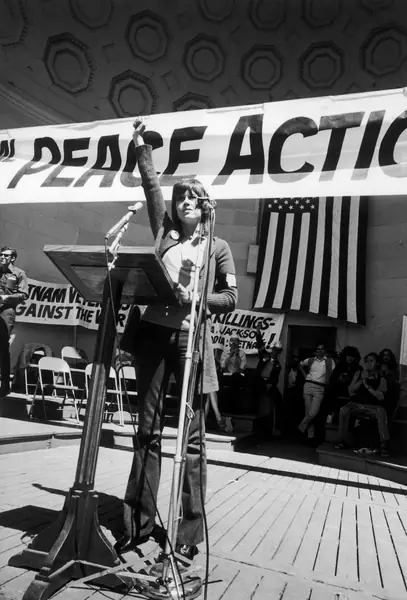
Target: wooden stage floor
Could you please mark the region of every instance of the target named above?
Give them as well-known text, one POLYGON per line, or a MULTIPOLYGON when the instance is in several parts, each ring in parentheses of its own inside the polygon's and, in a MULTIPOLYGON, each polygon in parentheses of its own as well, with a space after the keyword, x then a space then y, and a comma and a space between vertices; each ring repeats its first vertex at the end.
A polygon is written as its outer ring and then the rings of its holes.
MULTIPOLYGON (((213 452, 208 469, 207 513, 210 551, 207 599, 214 600, 318 600, 405 599, 407 595, 407 487, 365 475, 295 461, 257 456, 218 452, 219 461, 213 452)), ((0 455, 1 490, 0 495, 0 599, 20 600, 35 575, 33 571, 8 566, 9 559, 28 545, 32 536, 54 520, 74 479, 79 447, 69 446, 0 455)), ((100 523, 111 540, 121 532, 121 503, 132 458, 132 452, 100 448, 95 488, 100 494, 100 523)), ((98 590, 77 582, 73 586, 60 590, 54 597, 60 600, 120 600, 123 596, 115 592, 98 590)), ((173 464, 171 458, 164 458, 158 510, 166 521, 169 489, 173 464)), ((150 560, 158 554, 158 547, 151 541, 140 548, 150 560)), ((203 544, 196 562, 204 567, 206 560, 203 544)), ((130 563, 139 560, 137 554, 129 552, 126 556, 130 563)), ((143 598, 132 590, 126 597, 143 598)))

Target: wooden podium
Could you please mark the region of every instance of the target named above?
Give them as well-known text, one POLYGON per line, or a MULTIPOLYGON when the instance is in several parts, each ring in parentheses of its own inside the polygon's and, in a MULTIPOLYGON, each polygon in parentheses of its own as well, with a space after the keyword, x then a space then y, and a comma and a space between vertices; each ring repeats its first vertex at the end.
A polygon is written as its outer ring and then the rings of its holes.
POLYGON ((94 485, 107 385, 107 376, 110 369, 116 333, 115 327, 117 314, 121 303, 147 305, 156 302, 179 305, 179 301, 173 290, 173 283, 155 249, 151 247, 120 247, 110 268, 108 266, 109 257, 104 246, 45 246, 44 251, 65 277, 88 302, 101 302, 102 309, 95 348, 92 373, 75 479, 59 516, 51 526, 38 534, 31 545, 21 553, 10 558, 9 565, 32 568, 39 572, 24 594, 23 600, 45 600, 70 581, 89 576, 100 585, 126 592, 129 584, 113 571, 123 570, 118 556, 101 529, 98 517, 98 494, 94 489, 94 485), (108 570, 108 574, 97 578, 97 574, 108 570))

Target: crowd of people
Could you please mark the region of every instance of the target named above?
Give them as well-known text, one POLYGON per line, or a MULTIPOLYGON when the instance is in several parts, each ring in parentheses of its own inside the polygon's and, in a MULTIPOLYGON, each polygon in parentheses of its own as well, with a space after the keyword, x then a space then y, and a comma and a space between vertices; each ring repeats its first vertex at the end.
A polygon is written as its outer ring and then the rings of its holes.
MULTIPOLYGON (((228 402, 235 404, 243 388, 250 388, 250 411, 258 413, 263 433, 283 436, 293 426, 311 443, 318 439, 319 425, 328 417, 339 422, 340 448, 349 444, 349 435, 367 419, 376 421, 381 454, 387 454, 389 437, 388 424, 398 401, 398 369, 394 354, 388 349, 365 355, 362 366, 359 350, 349 345, 337 356, 329 356, 323 343, 318 344, 312 356, 301 360, 298 353, 292 353, 288 370, 284 399, 281 393, 281 343, 266 343, 259 329, 256 333, 258 358, 256 369, 247 369, 247 360, 237 337, 232 337, 226 350, 217 358, 212 345, 209 318, 204 318, 199 330, 202 357, 199 366, 200 393, 192 391, 181 500, 181 515, 174 544, 177 557, 188 564, 197 553, 197 547, 204 539, 204 506, 206 482, 205 419, 212 408, 219 431, 227 431, 227 423, 221 412, 228 402), (222 396, 219 407, 218 391, 222 396), (207 398, 203 405, 200 397, 207 398)), ((138 429, 134 441, 134 456, 124 497, 123 525, 125 533, 114 546, 120 555, 157 535, 156 517, 161 465, 161 438, 165 418, 164 403, 172 373, 180 391, 186 363, 189 332, 194 315, 191 309, 194 286, 194 275, 199 255, 209 242, 208 232, 210 216, 216 205, 198 179, 187 179, 174 185, 170 212, 167 211, 152 157, 152 147, 144 142, 143 135, 145 127, 141 121, 136 121, 133 133, 134 149, 146 198, 151 230, 156 242, 156 248, 176 288, 180 301, 180 306, 151 305, 135 319, 136 328, 131 330, 130 352, 136 368, 138 388, 138 429)), ((15 307, 27 298, 28 287, 25 273, 13 265, 18 253, 6 245, 0 251, 0 320, 1 396, 9 393, 10 366, 9 343, 15 317, 15 307)), ((213 237, 214 251, 206 253, 207 289, 199 279, 198 297, 207 292, 207 315, 233 311, 237 301, 235 266, 229 245, 223 239, 213 237)))
MULTIPOLYGON (((231 340, 230 348, 224 352, 220 372, 221 393, 226 401, 220 408, 231 412, 230 399, 234 402, 236 413, 237 394, 247 393, 250 387, 251 412, 257 412, 262 419, 262 428, 267 435, 299 434, 304 442, 313 447, 323 441, 326 423, 333 423, 339 427, 339 440, 335 448, 354 447, 355 451, 363 453, 378 452, 387 457, 390 437, 389 426, 396 409, 399 395, 398 366, 394 353, 386 347, 378 353, 370 351, 362 360, 358 348, 348 345, 339 353, 331 355, 327 353, 324 343, 318 343, 312 355, 300 361, 299 352, 293 352, 289 361, 285 386, 280 385, 281 364, 278 358, 282 347, 277 343, 266 347, 259 330, 257 335, 258 363, 249 378, 246 370, 246 385, 242 385, 246 363, 238 344, 238 339, 231 340), (280 392, 281 387, 285 387, 284 398, 280 392)), ((222 416, 217 406, 218 421, 222 424, 222 416)))

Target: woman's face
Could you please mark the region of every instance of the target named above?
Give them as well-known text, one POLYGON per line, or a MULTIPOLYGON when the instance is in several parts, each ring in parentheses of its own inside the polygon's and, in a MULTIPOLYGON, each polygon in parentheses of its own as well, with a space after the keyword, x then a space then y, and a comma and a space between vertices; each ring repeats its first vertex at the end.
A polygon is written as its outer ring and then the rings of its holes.
POLYGON ((197 196, 193 196, 187 191, 175 195, 175 200, 176 212, 178 217, 182 224, 186 224, 190 225, 194 224, 197 225, 201 221, 202 212, 200 208, 198 208, 198 202, 199 198, 197 196))
POLYGON ((384 351, 382 355, 382 361, 385 363, 390 363, 392 359, 391 353, 388 351, 384 351))
POLYGON ((366 368, 368 371, 372 371, 375 370, 377 365, 375 357, 371 356, 368 356, 365 360, 365 364, 366 368))

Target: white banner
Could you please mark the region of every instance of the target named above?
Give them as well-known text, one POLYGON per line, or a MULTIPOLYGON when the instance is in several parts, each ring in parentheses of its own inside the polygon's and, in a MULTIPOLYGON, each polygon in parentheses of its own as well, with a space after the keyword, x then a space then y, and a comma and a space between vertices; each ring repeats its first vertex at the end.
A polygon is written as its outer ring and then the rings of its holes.
MULTIPOLYGON (((39 324, 81 326, 95 330, 98 326, 101 310, 100 304, 95 302, 86 302, 80 294, 70 284, 46 283, 28 278, 29 290, 29 299, 16 307, 16 318, 18 322, 34 323, 39 324)), ((123 331, 131 305, 122 305, 119 311, 117 323, 119 332, 123 331)))
POLYGON ((260 328, 263 339, 266 345, 280 340, 281 333, 285 314, 276 314, 257 312, 246 310, 238 309, 230 313, 213 315, 212 320, 212 324, 211 331, 213 344, 215 349, 223 349, 229 346, 229 339, 234 336, 239 337, 241 350, 242 348, 246 354, 253 354, 257 353, 256 340, 256 329, 260 328))
MULTIPOLYGON (((172 185, 180 178, 196 176, 205 184, 213 197, 220 199, 240 199, 266 197, 347 196, 405 194, 407 174, 407 131, 406 88, 368 93, 295 100, 225 108, 152 115, 145 118, 147 128, 145 138, 154 148, 154 160, 165 198, 170 199, 172 185)), ((0 131, 0 203, 118 201, 145 200, 135 162, 134 146, 131 140, 133 118, 88 123, 15 129, 0 131)))

